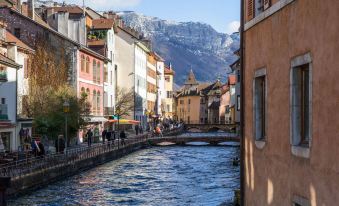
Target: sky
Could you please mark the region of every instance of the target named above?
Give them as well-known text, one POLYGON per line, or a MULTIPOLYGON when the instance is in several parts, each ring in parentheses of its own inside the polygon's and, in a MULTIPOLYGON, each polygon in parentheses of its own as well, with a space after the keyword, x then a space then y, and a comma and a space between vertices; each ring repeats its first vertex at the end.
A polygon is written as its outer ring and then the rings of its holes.
MULTIPOLYGON (((135 11, 144 15, 158 17, 165 20, 172 20, 180 22, 192 21, 195 22, 201 22, 209 24, 219 32, 228 33, 232 33, 238 30, 240 23, 240 0, 85 0, 85 5, 100 11, 105 11, 109 10, 120 11, 135 11)), ((65 0, 67 4, 75 3, 81 5, 82 5, 82 0, 65 0)), ((57 1, 62 2, 62 0, 57 1)))

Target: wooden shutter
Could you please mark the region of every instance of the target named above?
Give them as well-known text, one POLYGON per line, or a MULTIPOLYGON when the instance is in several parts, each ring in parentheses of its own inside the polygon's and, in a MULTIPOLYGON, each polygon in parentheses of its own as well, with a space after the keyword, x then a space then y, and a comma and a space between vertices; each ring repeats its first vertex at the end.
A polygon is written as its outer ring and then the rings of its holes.
POLYGON ((264 10, 268 9, 271 5, 271 0, 264 0, 264 10))
POLYGON ((248 0, 247 3, 248 1, 247 8, 247 14, 250 21, 253 17, 254 19, 254 0, 248 0))
POLYGON ((28 63, 28 59, 26 57, 24 60, 24 78, 28 78, 29 74, 28 75, 29 70, 28 72, 28 65, 29 67, 28 63))

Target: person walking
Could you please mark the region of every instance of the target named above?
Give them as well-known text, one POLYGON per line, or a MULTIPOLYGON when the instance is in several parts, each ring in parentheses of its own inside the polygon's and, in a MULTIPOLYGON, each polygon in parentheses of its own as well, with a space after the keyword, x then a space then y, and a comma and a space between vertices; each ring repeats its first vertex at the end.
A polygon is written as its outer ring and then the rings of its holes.
POLYGON ((137 136, 139 133, 139 125, 137 125, 139 124, 135 125, 135 130, 137 136))
POLYGON ((104 129, 102 132, 102 138, 103 144, 105 144, 105 140, 107 135, 107 129, 104 129))
POLYGON ((124 130, 123 129, 120 133, 121 145, 125 145, 126 134, 124 130))
POLYGON ((87 133, 87 136, 88 140, 87 139, 88 143, 89 148, 90 147, 92 143, 93 132, 92 132, 91 128, 90 128, 87 133))

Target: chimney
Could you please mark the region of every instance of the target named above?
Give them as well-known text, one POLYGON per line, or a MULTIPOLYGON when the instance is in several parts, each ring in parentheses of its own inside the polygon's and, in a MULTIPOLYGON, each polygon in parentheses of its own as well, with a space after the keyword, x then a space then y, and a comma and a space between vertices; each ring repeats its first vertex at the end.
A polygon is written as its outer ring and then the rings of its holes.
POLYGON ((16 8, 21 14, 21 0, 16 0, 16 8))
POLYGON ((172 63, 170 61, 169 66, 170 70, 172 70, 172 63))
POLYGON ((35 20, 35 0, 27 0, 28 8, 28 17, 29 17, 34 20, 35 20))

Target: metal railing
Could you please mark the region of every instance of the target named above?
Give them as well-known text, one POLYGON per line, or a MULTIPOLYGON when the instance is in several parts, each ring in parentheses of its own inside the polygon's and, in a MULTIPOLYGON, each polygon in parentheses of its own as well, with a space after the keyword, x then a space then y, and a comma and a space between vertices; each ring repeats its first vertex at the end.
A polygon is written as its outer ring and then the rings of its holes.
MULTIPOLYGON (((65 153, 52 154, 46 155, 42 157, 34 157, 22 160, 14 161, 6 164, 0 165, 0 177, 4 177, 19 178, 26 175, 41 171, 64 166, 71 165, 77 162, 85 160, 96 157, 103 154, 127 147, 134 144, 146 142, 148 139, 152 139, 159 138, 147 133, 122 140, 123 139, 117 139, 111 142, 99 143, 86 147, 79 147, 67 150, 65 153)), ((163 133, 165 134, 171 135, 177 132, 183 131, 182 127, 163 133)))
POLYGON ((41 157, 35 157, 17 161, 11 162, 0 166, 0 176, 4 177, 10 177, 14 178, 19 177, 36 172, 48 169, 69 165, 73 164, 77 162, 99 156, 100 155, 129 146, 137 143, 141 143, 146 141, 148 137, 148 134, 133 137, 124 140, 118 139, 113 142, 107 142, 104 144, 100 143, 87 147, 80 147, 68 150, 64 153, 52 154, 41 157))

